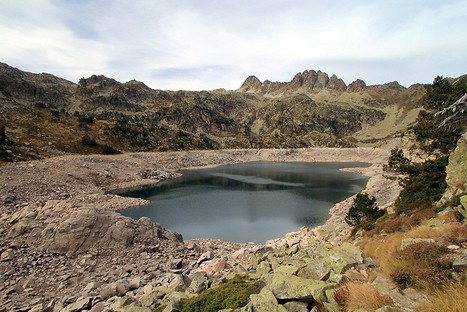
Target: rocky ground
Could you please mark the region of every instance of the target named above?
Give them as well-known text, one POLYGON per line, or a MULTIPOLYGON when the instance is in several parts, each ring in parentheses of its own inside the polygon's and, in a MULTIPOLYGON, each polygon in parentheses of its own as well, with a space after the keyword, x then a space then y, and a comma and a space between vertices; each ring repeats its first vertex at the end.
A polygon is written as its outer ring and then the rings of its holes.
POLYGON ((92 310, 101 311, 108 308, 118 309, 126 305, 119 296, 129 295, 127 305, 138 301, 139 306, 153 306, 158 300, 173 301, 169 294, 178 293, 196 293, 209 286, 216 285, 234 272, 258 271, 253 256, 263 255, 273 248, 283 248, 285 253, 290 253, 290 247, 344 237, 349 230, 341 221, 351 203, 351 198, 336 205, 331 211, 331 217, 322 230, 303 229, 282 239, 273 240, 264 245, 231 243, 214 240, 201 240, 183 241, 180 235, 151 222, 148 218, 133 220, 119 214, 118 210, 144 203, 141 199, 121 197, 115 194, 118 190, 152 184, 177 176, 178 169, 258 160, 281 161, 360 161, 373 163, 370 167, 354 169, 370 177, 366 192, 377 197, 380 208, 390 204, 398 194, 398 182, 384 177, 382 167, 390 153, 387 149, 364 148, 347 149, 316 148, 312 149, 240 150, 203 151, 158 153, 132 153, 108 156, 64 156, 37 161, 14 163, 0 167, 0 234, 2 238, 0 242, 0 311, 48 311, 64 309, 70 311, 92 310))

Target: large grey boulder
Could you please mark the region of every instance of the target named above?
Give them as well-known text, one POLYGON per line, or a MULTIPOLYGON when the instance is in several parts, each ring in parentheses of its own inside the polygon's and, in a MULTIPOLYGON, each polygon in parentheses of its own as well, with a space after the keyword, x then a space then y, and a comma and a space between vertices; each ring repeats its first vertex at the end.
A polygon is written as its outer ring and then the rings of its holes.
POLYGON ((284 275, 280 274, 274 276, 272 284, 272 292, 277 299, 284 300, 293 300, 315 302, 324 300, 324 291, 335 286, 335 284, 320 281, 301 278, 293 275, 284 275))

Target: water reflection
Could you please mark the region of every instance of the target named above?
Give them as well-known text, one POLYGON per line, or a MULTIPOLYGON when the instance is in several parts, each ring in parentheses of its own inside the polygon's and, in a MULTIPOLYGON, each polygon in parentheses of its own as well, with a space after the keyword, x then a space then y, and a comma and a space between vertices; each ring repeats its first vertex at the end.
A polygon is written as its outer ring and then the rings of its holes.
POLYGON ((207 237, 240 242, 252 241, 259 242, 282 236, 287 232, 294 231, 303 225, 314 226, 324 223, 328 216, 329 208, 338 202, 360 191, 366 183, 366 178, 354 173, 338 171, 344 167, 366 166, 361 163, 294 163, 252 162, 205 169, 183 171, 183 177, 166 182, 151 188, 130 192, 125 195, 150 199, 152 204, 123 211, 122 214, 138 219, 142 216, 147 216, 166 227, 181 233, 185 239, 207 237))

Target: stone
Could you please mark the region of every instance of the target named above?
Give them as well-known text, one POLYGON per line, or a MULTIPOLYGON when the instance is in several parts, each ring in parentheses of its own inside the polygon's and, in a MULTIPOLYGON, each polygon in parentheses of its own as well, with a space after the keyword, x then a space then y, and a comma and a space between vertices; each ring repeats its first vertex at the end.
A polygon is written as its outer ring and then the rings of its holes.
POLYGON ((1 253, 0 257, 0 261, 10 261, 14 259, 14 254, 12 250, 10 249, 8 249, 1 253))
POLYGON ((436 242, 432 239, 424 238, 409 238, 405 239, 402 239, 401 243, 400 248, 403 249, 410 245, 422 242, 430 243, 434 243, 436 242))
POLYGON ((375 288, 381 295, 389 296, 396 304, 398 306, 405 307, 403 309, 412 310, 418 307, 421 303, 429 301, 426 295, 422 293, 409 288, 406 289, 401 292, 395 284, 390 280, 379 276, 371 283, 375 288))
POLYGON ((294 301, 290 301, 283 304, 283 308, 284 307, 286 311, 291 312, 308 312, 307 304, 303 302, 294 301))
POLYGON ((164 309, 162 312, 180 312, 180 310, 179 306, 177 302, 170 302, 164 309))
POLYGON ((148 284, 144 286, 143 289, 143 294, 148 294, 152 292, 154 288, 152 285, 153 284, 148 284))
POLYGON ((135 270, 135 267, 133 265, 127 264, 123 266, 122 269, 123 272, 130 273, 135 270))
POLYGON ((183 266, 183 258, 178 258, 180 259, 174 259, 170 261, 170 268, 173 269, 181 269, 183 266))
POLYGON ((125 280, 121 280, 116 282, 115 283, 115 288, 117 292, 118 295, 122 296, 126 294, 129 290, 129 285, 127 281, 125 280))
POLYGON ((404 312, 404 310, 394 307, 390 306, 389 306, 386 306, 382 307, 376 310, 375 312, 404 312))
POLYGON ((149 307, 155 303, 157 299, 157 292, 149 292, 151 293, 146 293, 141 296, 138 301, 144 307, 149 307))
POLYGON ((29 312, 43 312, 45 307, 43 303, 38 303, 40 304, 33 305, 31 309, 30 308, 29 312))
POLYGON ((467 174, 466 176, 467 168, 467 132, 464 133, 459 140, 455 149, 449 156, 449 163, 446 169, 446 181, 448 186, 444 197, 451 198, 455 196, 461 195, 461 203, 465 212, 467 209, 467 195, 464 194, 467 192, 467 174))
POLYGON ((168 286, 169 290, 173 292, 184 292, 190 285, 190 280, 186 275, 182 274, 179 274, 175 276, 175 277, 170 283, 168 286))
POLYGON ((206 272, 200 271, 201 272, 196 272, 190 275, 189 278, 191 279, 191 283, 187 290, 189 293, 193 293, 197 294, 206 289, 209 287, 209 280, 207 276, 206 272))
POLYGON ((441 219, 437 218, 431 218, 425 222, 424 223, 423 225, 431 227, 438 227, 443 225, 443 221, 441 219))
POLYGON ((466 220, 467 218, 467 195, 465 195, 460 197, 460 201, 461 205, 457 208, 457 211, 461 213, 466 220))
POLYGON ((214 253, 212 251, 208 251, 204 253, 198 258, 197 263, 200 264, 205 261, 210 260, 212 260, 214 257, 214 253))
POLYGON ((459 250, 460 248, 460 246, 456 245, 449 245, 448 244, 447 249, 455 251, 453 250, 459 250))
POLYGON ((88 312, 102 312, 106 310, 107 310, 107 304, 104 302, 100 302, 96 304, 91 308, 92 309, 88 312))
POLYGON ((78 312, 84 310, 89 310, 92 306, 93 298, 91 297, 88 297, 81 299, 72 304, 66 306, 62 311, 63 312, 78 312))
POLYGON ((103 300, 106 300, 110 298, 118 295, 117 289, 115 284, 109 284, 102 288, 100 292, 100 295, 103 300))
POLYGON ((134 290, 139 288, 141 284, 141 277, 137 276, 135 277, 134 277, 127 279, 128 285, 128 289, 130 290, 134 290))
POLYGON ((349 281, 360 282, 366 282, 368 275, 366 275, 366 276, 358 271, 353 269, 350 269, 345 272, 344 277, 345 278, 349 281))
POLYGON ((274 274, 272 284, 272 292, 276 298, 280 300, 319 301, 324 301, 324 291, 335 286, 335 284, 325 282, 321 281, 302 278, 292 275, 278 274, 274 274))
POLYGON ((88 283, 85 287, 83 291, 86 293, 90 293, 91 292, 99 287, 99 283, 95 282, 92 282, 88 283))
POLYGON ((286 311, 285 307, 279 306, 277 299, 268 287, 264 287, 259 294, 254 294, 250 295, 250 300, 252 305, 253 311, 258 312, 263 312, 280 311, 279 309, 286 311))
POLYGON ((464 254, 457 256, 454 260, 452 264, 453 269, 457 271, 463 271, 467 270, 467 253, 464 253, 464 254))
POLYGON ((340 307, 337 303, 333 302, 332 303, 328 302, 323 302, 324 308, 325 306, 325 311, 330 312, 340 312, 342 311, 340 307))

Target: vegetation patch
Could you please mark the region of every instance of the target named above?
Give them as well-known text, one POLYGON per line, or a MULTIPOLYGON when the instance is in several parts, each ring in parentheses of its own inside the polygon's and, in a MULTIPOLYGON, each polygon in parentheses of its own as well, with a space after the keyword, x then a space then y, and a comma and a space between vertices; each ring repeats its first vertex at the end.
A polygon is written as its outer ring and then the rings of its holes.
POLYGON ((420 289, 435 287, 448 281, 450 277, 451 262, 445 258, 448 252, 446 247, 430 242, 422 241, 410 245, 397 251, 395 255, 395 259, 397 264, 395 269, 391 274, 392 279, 402 288, 413 287, 420 289))
POLYGON ((224 309, 235 309, 244 306, 249 303, 249 295, 259 293, 264 286, 264 283, 260 281, 251 281, 244 277, 237 276, 215 288, 208 289, 197 296, 189 299, 182 299, 180 303, 181 312, 215 312, 224 309))

